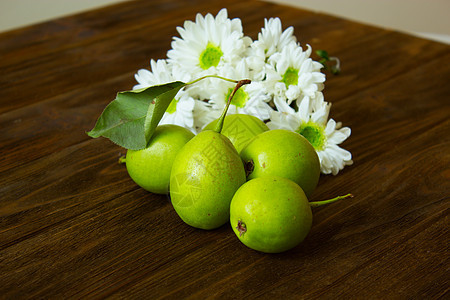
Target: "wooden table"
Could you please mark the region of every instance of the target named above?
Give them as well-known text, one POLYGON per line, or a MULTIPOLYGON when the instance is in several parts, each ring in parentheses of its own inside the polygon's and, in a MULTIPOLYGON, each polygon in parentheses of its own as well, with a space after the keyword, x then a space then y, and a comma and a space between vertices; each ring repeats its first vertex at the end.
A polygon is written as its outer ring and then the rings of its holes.
POLYGON ((372 27, 317 13, 262 2, 233 0, 186 1, 178 0, 160 0, 125 3, 0 34, 0 150, 0 299, 118 298, 255 298, 279 299, 291 295, 306 299, 433 299, 448 296, 449 280, 449 258, 450 106, 450 46, 389 30, 372 27), (256 252, 241 244, 227 225, 212 231, 197 230, 186 225, 177 216, 166 197, 150 194, 134 184, 117 158, 126 152, 108 140, 90 138, 84 133, 91 129, 100 113, 119 91, 131 89, 135 82, 133 75, 139 68, 148 68, 149 59, 165 58, 176 29, 198 12, 216 14, 221 7, 227 7, 230 17, 242 18, 245 34, 256 38, 265 18, 280 16, 284 27, 293 25, 299 41, 316 49, 324 49, 341 60, 343 72, 337 76, 327 74, 325 99, 333 104, 330 116, 352 128, 352 136, 342 145, 354 155, 354 164, 335 176, 323 176, 311 200, 320 200, 351 192, 355 198, 314 209, 314 226, 304 243, 287 252, 273 255, 256 252))

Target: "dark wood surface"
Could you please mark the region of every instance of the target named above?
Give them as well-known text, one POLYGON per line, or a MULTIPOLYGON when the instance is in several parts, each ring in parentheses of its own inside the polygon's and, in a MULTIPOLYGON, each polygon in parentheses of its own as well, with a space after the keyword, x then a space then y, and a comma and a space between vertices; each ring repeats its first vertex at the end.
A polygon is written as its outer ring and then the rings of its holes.
POLYGON ((325 15, 262 2, 234 0, 185 1, 179 0, 158 0, 125 3, 0 34, 0 150, 0 299, 89 298, 115 297, 120 298, 251 298, 258 297, 272 299, 293 295, 305 299, 433 299, 449 297, 449 259, 450 125, 450 46, 389 30, 372 27, 325 15), (302 244, 286 253, 271 255, 250 250, 240 243, 227 225, 212 231, 197 230, 186 225, 177 216, 166 197, 150 194, 134 184, 117 158, 126 152, 106 139, 91 139, 84 133, 93 127, 100 113, 119 91, 131 89, 135 82, 133 75, 140 68, 147 68, 150 59, 165 58, 176 29, 198 12, 216 14, 221 7, 227 7, 230 17, 242 18, 245 34, 256 38, 265 18, 279 16, 285 28, 293 24, 298 41, 341 58, 343 72, 338 76, 327 74, 325 99, 333 104, 330 116, 352 128, 352 135, 342 146, 353 153, 354 164, 335 176, 322 176, 319 185, 310 200, 320 200, 351 192, 355 198, 314 209, 313 229, 302 244))

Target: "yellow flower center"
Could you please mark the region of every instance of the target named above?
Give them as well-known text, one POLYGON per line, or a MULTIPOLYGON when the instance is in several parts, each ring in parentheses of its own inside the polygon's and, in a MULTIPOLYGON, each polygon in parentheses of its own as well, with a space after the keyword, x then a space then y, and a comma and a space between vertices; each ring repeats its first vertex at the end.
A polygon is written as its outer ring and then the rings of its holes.
POLYGON ((298 74, 299 70, 295 69, 296 68, 289 67, 283 75, 281 82, 285 83, 286 87, 290 86, 291 85, 297 85, 298 83, 298 74))
MULTIPOLYGON (((237 107, 242 108, 243 108, 248 100, 249 96, 244 90, 242 87, 241 88, 237 90, 232 99, 231 104, 237 107)), ((227 102, 233 90, 233 88, 230 88, 228 91, 227 95, 226 93, 226 99, 225 99, 227 102)))
POLYGON ((311 121, 307 123, 303 123, 297 130, 297 132, 306 138, 318 152, 325 148, 326 139, 325 132, 325 128, 311 121))
POLYGON ((176 110, 178 101, 179 100, 173 99, 166 110, 167 113, 172 114, 177 111, 176 110))
POLYGON ((215 67, 219 64, 220 60, 223 55, 223 53, 219 47, 209 42, 205 50, 200 54, 199 63, 201 68, 205 70, 206 70, 213 66, 215 67))

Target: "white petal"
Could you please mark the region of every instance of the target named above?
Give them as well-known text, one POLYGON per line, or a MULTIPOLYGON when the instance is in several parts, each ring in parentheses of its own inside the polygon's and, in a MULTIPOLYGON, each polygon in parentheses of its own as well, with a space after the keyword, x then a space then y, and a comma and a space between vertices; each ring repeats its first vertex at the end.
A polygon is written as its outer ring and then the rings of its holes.
POLYGON ((332 119, 329 119, 325 129, 325 132, 326 136, 330 136, 334 131, 336 126, 336 122, 332 119))
POLYGON ((346 140, 350 135, 350 128, 346 127, 339 130, 334 131, 332 134, 327 137, 327 141, 330 143, 337 144, 339 144, 346 140))

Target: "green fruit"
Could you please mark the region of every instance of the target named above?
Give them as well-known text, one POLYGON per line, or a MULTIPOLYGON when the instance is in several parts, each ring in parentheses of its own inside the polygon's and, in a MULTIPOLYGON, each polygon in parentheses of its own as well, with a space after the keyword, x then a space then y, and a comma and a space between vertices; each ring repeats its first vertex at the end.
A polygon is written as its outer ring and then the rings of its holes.
POLYGON ((240 157, 228 138, 215 131, 207 130, 200 133, 183 147, 175 159, 171 173, 170 186, 170 197, 175 210, 184 222, 194 227, 204 229, 214 229, 226 223, 229 218, 229 206, 232 198, 237 189, 246 181, 245 171, 240 157))
MULTIPOLYGON (((225 116, 231 100, 231 96, 214 130, 202 131, 184 146, 176 156, 172 169, 170 179, 170 195, 172 204, 176 212, 184 222, 194 227, 204 229, 213 229, 219 227, 228 222, 230 203, 235 191, 247 180, 243 164, 238 153, 228 138, 220 133, 222 129, 225 116)), ((239 86, 239 82, 232 94, 233 96, 239 86)))
MULTIPOLYGON (((233 114, 225 117, 223 128, 221 132, 224 135, 229 138, 232 143, 236 149, 238 153, 257 135, 261 133, 270 130, 265 123, 256 117, 250 115, 244 114, 233 114)), ((214 120, 206 126, 205 126, 204 130, 213 130, 217 124, 218 120, 214 120)))
POLYGON ((290 249, 302 242, 307 235, 312 225, 312 212, 306 196, 303 191, 297 184, 290 180, 280 177, 262 177, 248 181, 238 189, 232 200, 230 207, 230 222, 233 230, 241 242, 250 248, 263 252, 270 253, 279 253, 290 249))
POLYGON ((134 182, 146 190, 158 194, 167 194, 169 190, 169 184, 171 168, 176 155, 185 144, 194 137, 194 133, 183 127, 175 125, 159 125, 156 129, 147 148, 140 150, 127 150, 126 159, 125 159, 127 171, 134 182))
POLYGON ((291 180, 298 184, 303 190, 308 198, 311 195, 318 183, 320 175, 320 164, 318 156, 315 150, 308 140, 301 135, 295 132, 287 130, 278 129, 265 132, 258 135, 241 151, 240 155, 246 167, 247 179, 269 176, 280 176, 291 180))
POLYGON ((273 176, 253 179, 242 185, 235 194, 230 205, 230 223, 233 230, 241 242, 250 248, 263 252, 270 253, 278 253, 291 249, 303 241, 310 231, 313 217, 311 207, 316 207, 331 203, 342 199, 354 197, 350 194, 323 201, 309 202, 304 192, 297 184, 290 180, 282 177, 273 176))

